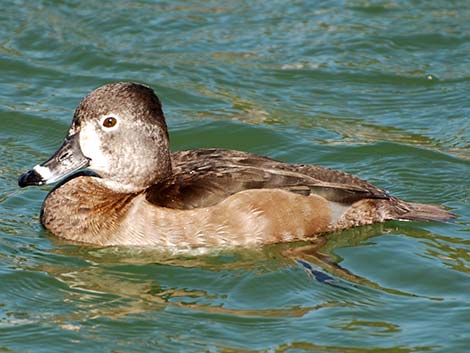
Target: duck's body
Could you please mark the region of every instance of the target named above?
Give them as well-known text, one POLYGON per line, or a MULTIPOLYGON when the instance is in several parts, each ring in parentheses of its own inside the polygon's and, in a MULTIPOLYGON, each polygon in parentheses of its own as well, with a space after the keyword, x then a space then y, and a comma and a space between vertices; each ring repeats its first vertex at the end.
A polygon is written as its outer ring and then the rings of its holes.
POLYGON ((20 185, 40 184, 63 177, 67 173, 87 166, 99 176, 81 175, 66 181, 50 193, 43 204, 41 220, 43 225, 55 235, 70 240, 101 245, 152 245, 175 248, 238 246, 258 245, 304 239, 320 234, 356 226, 396 219, 411 220, 444 220, 452 217, 448 212, 436 206, 407 203, 360 179, 339 171, 308 165, 294 165, 243 152, 217 149, 182 151, 170 154, 165 123, 159 102, 152 90, 144 86, 130 83, 118 83, 101 87, 84 99, 77 110, 66 142, 52 158, 21 177, 20 185), (77 159, 69 160, 73 154, 78 155, 77 159))
POLYGON ((56 235, 69 240, 104 245, 148 245, 171 248, 182 248, 238 246, 258 245, 305 238, 329 230, 330 216, 327 201, 317 196, 307 197, 281 190, 258 189, 242 191, 228 197, 215 205, 190 209, 169 208, 154 204, 148 200, 146 192, 131 194, 111 194, 95 179, 87 177, 78 177, 51 193, 44 203, 42 222, 44 226, 56 235), (279 204, 288 202, 292 207, 279 207, 279 204), (79 197, 70 197, 74 194, 79 197))
MULTIPOLYGON (((46 228, 56 235, 70 240, 101 245, 154 245, 172 248, 239 246, 257 245, 305 239, 319 234, 392 219, 415 219, 419 216, 412 212, 418 205, 406 203, 390 196, 385 192, 364 181, 339 171, 307 165, 293 165, 242 152, 217 149, 179 151, 172 154, 173 175, 144 190, 134 193, 119 193, 110 191, 97 177, 79 176, 70 180, 49 194, 43 205, 42 222, 46 228)), ((429 209, 444 218, 448 213, 430 205, 429 209)))

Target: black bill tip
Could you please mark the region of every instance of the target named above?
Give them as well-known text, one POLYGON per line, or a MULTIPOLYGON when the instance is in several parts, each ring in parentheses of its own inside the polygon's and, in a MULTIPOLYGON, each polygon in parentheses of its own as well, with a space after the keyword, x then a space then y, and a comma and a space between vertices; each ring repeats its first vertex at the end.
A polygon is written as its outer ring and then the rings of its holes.
POLYGON ((18 185, 21 187, 25 187, 31 185, 40 185, 44 184, 44 181, 41 175, 37 173, 34 169, 32 169, 25 173, 20 176, 18 180, 18 185))

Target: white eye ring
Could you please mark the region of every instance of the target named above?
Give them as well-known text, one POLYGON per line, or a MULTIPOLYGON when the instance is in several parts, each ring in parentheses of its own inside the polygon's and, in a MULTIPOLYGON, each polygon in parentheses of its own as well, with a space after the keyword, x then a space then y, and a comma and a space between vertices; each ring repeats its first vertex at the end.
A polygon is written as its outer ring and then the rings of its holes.
POLYGON ((106 115, 101 117, 100 120, 100 125, 105 131, 109 131, 114 130, 119 126, 119 118, 114 114, 108 114, 106 115))

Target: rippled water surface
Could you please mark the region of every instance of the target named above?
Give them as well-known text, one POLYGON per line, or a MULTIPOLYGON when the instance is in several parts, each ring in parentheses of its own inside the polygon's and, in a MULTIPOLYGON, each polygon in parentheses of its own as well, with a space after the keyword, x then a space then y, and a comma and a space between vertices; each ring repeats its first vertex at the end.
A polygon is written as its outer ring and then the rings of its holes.
POLYGON ((469 352, 470 346, 470 2, 466 1, 128 1, 2 1, 0 20, 0 352, 469 352), (389 223, 354 229, 331 235, 315 243, 299 243, 213 253, 201 256, 172 256, 150 249, 90 247, 61 242, 42 229, 37 218, 48 187, 17 189, 17 176, 46 158, 60 145, 78 101, 96 86, 118 80, 142 81, 152 86, 163 100, 174 149, 217 146, 254 152, 290 162, 317 164, 349 171, 376 184, 407 200, 445 205, 457 215, 455 223, 389 223))

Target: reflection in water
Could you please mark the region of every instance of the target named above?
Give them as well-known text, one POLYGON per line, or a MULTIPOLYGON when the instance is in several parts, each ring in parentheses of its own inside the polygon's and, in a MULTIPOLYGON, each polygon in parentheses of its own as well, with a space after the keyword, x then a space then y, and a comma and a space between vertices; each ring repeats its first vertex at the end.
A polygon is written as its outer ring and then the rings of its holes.
MULTIPOLYGON (((111 247, 101 248, 71 246, 57 239, 54 255, 64 257, 79 257, 82 261, 79 266, 66 268, 59 264, 42 264, 34 271, 44 271, 67 286, 68 290, 63 300, 79 306, 83 310, 55 319, 64 322, 81 320, 90 315, 94 317, 122 318, 138 314, 154 313, 172 308, 180 310, 238 317, 279 318, 302 317, 321 308, 363 305, 374 305, 380 300, 381 292, 405 297, 420 297, 414 294, 391 288, 385 288, 367 278, 358 276, 339 265, 341 259, 334 253, 336 249, 357 246, 376 235, 390 233, 396 230, 392 225, 379 225, 357 228, 316 239, 309 243, 279 244, 258 249, 231 249, 201 256, 176 256, 149 249, 111 247), (305 286, 312 286, 312 297, 289 305, 277 306, 275 301, 264 308, 237 307, 229 298, 240 284, 240 278, 249 276, 252 282, 263 276, 272 276, 280 273, 286 285, 305 290, 305 286), (308 274, 302 276, 301 268, 308 274), (205 285, 205 278, 212 282, 205 285), (324 291, 320 297, 316 291, 324 291), (321 288, 330 286, 331 290, 321 288)), ((434 236, 427 231, 414 231, 418 237, 434 240, 434 236)))
MULTIPOLYGON (((418 239, 422 239, 427 247, 426 255, 431 256, 434 260, 439 261, 445 266, 453 270, 464 273, 470 273, 470 240, 458 237, 447 236, 439 234, 435 234, 425 230, 417 228, 407 227, 406 232, 407 236, 413 237, 418 239)), ((461 226, 465 225, 465 222, 459 222, 461 226)))
MULTIPOLYGON (((229 322, 236 320, 238 325, 246 327, 264 325, 266 332, 281 328, 292 319, 302 320, 321 310, 381 306, 381 292, 391 295, 409 297, 414 295, 393 289, 383 288, 369 280, 355 275, 338 265, 341 259, 333 253, 337 248, 358 246, 375 235, 393 231, 394 227, 380 225, 354 229, 345 234, 334 234, 327 238, 319 238, 310 243, 280 244, 255 250, 240 249, 201 256, 184 256, 176 257, 148 249, 117 248, 95 248, 65 245, 56 245, 51 255, 65 258, 72 257, 81 260, 74 266, 63 267, 66 261, 54 261, 34 267, 34 273, 46 273, 63 284, 63 304, 73 307, 70 312, 51 314, 47 320, 65 330, 90 335, 90 323, 97 325, 104 320, 120 321, 149 320, 180 320, 172 326, 183 327, 196 319, 229 322), (271 298, 265 307, 260 307, 260 301, 255 297, 244 299, 249 301, 240 306, 240 283, 248 280, 256 282, 261 286, 268 284, 264 277, 278 276, 284 280, 282 286, 288 286, 287 291, 267 289, 267 293, 292 296, 297 290, 303 295, 289 304, 289 297, 282 298, 283 306, 271 298), (305 275, 301 269, 307 270, 312 276, 305 275), (257 307, 249 308, 251 302, 256 303, 257 307)), ((343 317, 330 325, 332 329, 356 332, 379 337, 390 337, 402 330, 396 323, 379 320, 348 319, 343 317)), ((314 337, 308 341, 296 340, 277 346, 274 352, 286 352, 294 350, 337 352, 374 352, 376 348, 362 349, 338 345, 317 344, 314 337)), ((401 345, 379 350, 385 352, 412 352, 431 347, 408 347, 401 345)), ((231 342, 214 342, 220 352, 242 352, 237 348, 231 348, 231 342)), ((183 342, 188 339, 185 335, 173 337, 183 342)), ((192 344, 198 341, 192 337, 192 344)))
MULTIPOLYGON (((435 234, 413 224, 392 222, 352 229, 303 242, 268 246, 257 249, 241 249, 221 250, 203 255, 176 255, 146 248, 76 246, 51 236, 53 247, 46 251, 32 249, 38 261, 28 260, 21 266, 28 271, 23 277, 16 274, 16 286, 9 286, 10 295, 41 307, 61 307, 66 309, 23 313, 7 308, 7 325, 33 324, 45 321, 69 332, 78 332, 85 337, 93 335, 103 322, 140 322, 146 325, 158 325, 159 330, 164 330, 166 320, 173 320, 171 328, 182 331, 199 319, 209 326, 237 322, 237 326, 250 330, 254 327, 263 327, 268 338, 269 332, 279 330, 293 322, 301 327, 304 320, 310 321, 319 318, 328 324, 326 330, 342 331, 376 337, 393 338, 405 329, 394 319, 358 316, 349 314, 361 311, 369 312, 394 302, 423 299, 427 301, 438 299, 396 288, 380 285, 367 275, 357 275, 338 254, 340 249, 359 249, 372 243, 370 239, 378 235, 391 234, 384 239, 397 239, 394 234, 405 234, 425 245, 427 252, 418 256, 433 256, 448 264, 452 261, 464 261, 469 243, 465 240, 435 234)), ((298 349, 317 351, 360 352, 368 350, 324 344, 313 337, 309 340, 293 339, 287 343, 278 345, 275 351, 283 352, 298 349)), ((402 346, 390 348, 389 352, 412 352, 423 347, 402 346)), ((220 351, 231 351, 233 342, 215 343, 220 351)), ((201 343, 211 341, 209 332, 207 337, 201 337, 201 343)), ((188 337, 176 337, 183 343, 188 337)))
MULTIPOLYGON (((80 256, 91 266, 66 269, 60 266, 42 266, 36 269, 47 273, 65 283, 71 290, 65 301, 80 303, 95 315, 114 319, 140 313, 142 314, 174 308, 199 312, 242 317, 300 317, 311 311, 333 306, 346 305, 345 303, 326 302, 313 306, 294 305, 290 307, 247 310, 232 308, 223 303, 230 291, 230 287, 214 295, 207 291, 195 289, 200 282, 194 273, 195 284, 188 288, 178 286, 170 288, 159 283, 159 274, 163 281, 168 278, 168 273, 176 269, 178 276, 184 268, 198 273, 200 277, 214 277, 214 272, 219 272, 221 277, 231 277, 235 279, 243 273, 251 273, 255 276, 274 270, 273 267, 288 266, 289 261, 282 259, 274 265, 271 251, 250 251, 242 253, 215 254, 211 256, 178 257, 166 257, 158 251, 110 248, 93 250, 82 248, 76 251, 72 248, 65 248, 62 254, 80 256), (105 298, 110 301, 105 307, 102 302, 105 298), (156 272, 151 272, 152 267, 156 272), (144 273, 139 271, 145 269, 144 273)), ((79 317, 71 316, 63 320, 77 320, 79 317)))
POLYGON ((392 347, 388 348, 378 347, 374 347, 366 348, 368 347, 357 348, 341 346, 333 346, 317 345, 313 343, 307 342, 293 342, 293 343, 280 346, 275 352, 278 353, 291 352, 292 350, 296 350, 308 352, 317 352, 350 353, 365 353, 369 352, 394 353, 404 353, 424 351, 430 351, 434 348, 430 346, 423 346, 417 347, 407 348, 400 346, 392 347))

